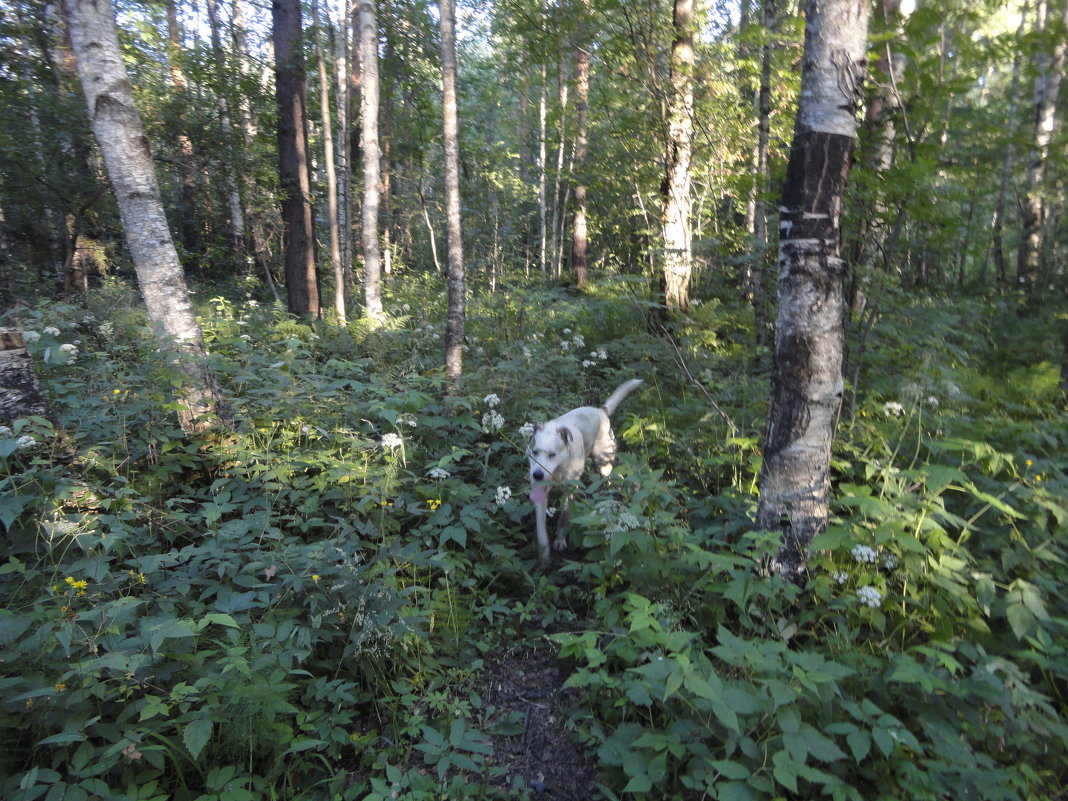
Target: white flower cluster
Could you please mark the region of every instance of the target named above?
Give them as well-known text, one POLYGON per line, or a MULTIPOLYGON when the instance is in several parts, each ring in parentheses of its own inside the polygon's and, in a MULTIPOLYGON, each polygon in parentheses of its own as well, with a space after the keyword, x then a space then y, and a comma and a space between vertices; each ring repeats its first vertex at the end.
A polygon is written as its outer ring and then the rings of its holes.
POLYGON ((495 501, 498 507, 504 507, 512 497, 512 492, 509 486, 500 486, 496 488, 495 501))
POLYGON ((904 407, 898 401, 889 401, 884 404, 883 409, 884 415, 888 417, 892 416, 899 417, 904 414, 904 407))
POLYGON ((392 432, 390 432, 383 435, 381 439, 381 444, 384 449, 391 450, 402 446, 403 442, 399 434, 392 432))
POLYGON ((417 419, 415 415, 410 413, 402 413, 397 416, 396 421, 397 425, 405 425, 411 428, 417 427, 417 419))
POLYGON ((427 476, 434 480, 444 480, 449 478, 451 474, 443 468, 436 466, 428 471, 427 476))
POLYGON ((60 330, 53 326, 49 326, 44 329, 44 333, 54 337, 59 336, 60 330))
POLYGON ((520 436, 526 439, 533 437, 535 430, 535 423, 527 421, 517 430, 520 436))
MULTIPOLYGON (((36 439, 28 435, 22 435, 16 441, 16 447, 21 450, 35 447, 38 443, 36 439)), ((0 426, 0 438, 6 439, 10 439, 14 437, 12 430, 6 426, 0 426)))
POLYGON ((491 409, 495 408, 501 403, 499 396, 494 393, 491 393, 483 398, 483 402, 491 409))
POLYGON ((851 554, 858 563, 875 563, 878 557, 877 552, 872 548, 868 546, 858 544, 851 549, 851 554))
POLYGON ((839 584, 843 584, 848 580, 849 576, 848 571, 836 571, 831 574, 833 579, 839 584))
POLYGON ((500 413, 492 409, 482 415, 482 430, 486 433, 492 433, 501 430, 505 423, 505 419, 500 413))
POLYGON ((33 344, 39 341, 41 336, 37 331, 31 330, 23 330, 23 337, 25 344, 33 344))
POLYGON ((597 514, 605 521, 605 537, 610 539, 613 534, 625 531, 641 529, 642 525, 641 520, 635 515, 620 501, 612 500, 606 500, 598 503, 596 507, 597 514))
POLYGON ((872 608, 877 608, 881 606, 882 598, 882 594, 875 588, 869 585, 861 586, 857 591, 857 596, 862 603, 872 608))

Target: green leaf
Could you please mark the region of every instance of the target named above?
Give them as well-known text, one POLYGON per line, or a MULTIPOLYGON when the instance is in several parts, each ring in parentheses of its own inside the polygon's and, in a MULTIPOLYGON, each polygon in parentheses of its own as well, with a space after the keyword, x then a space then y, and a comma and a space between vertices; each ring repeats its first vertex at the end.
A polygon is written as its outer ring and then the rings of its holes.
POLYGON ((870 751, 872 743, 871 736, 866 732, 857 730, 847 735, 846 740, 852 752, 855 761, 859 764, 867 756, 870 751))
POLYGON ((183 742, 194 760, 198 758, 205 745, 211 738, 213 726, 211 720, 206 717, 201 717, 188 724, 183 733, 183 742))
POLYGON ((803 734, 808 752, 817 759, 824 762, 830 762, 845 758, 846 754, 830 739, 811 726, 805 725, 803 734))
POLYGON ((798 791, 797 780, 799 768, 804 764, 795 760, 788 751, 777 751, 772 757, 774 780, 795 795, 798 791))
POLYGON ((645 793, 652 789, 652 781, 648 775, 644 773, 639 775, 632 777, 623 790, 624 793, 645 793))

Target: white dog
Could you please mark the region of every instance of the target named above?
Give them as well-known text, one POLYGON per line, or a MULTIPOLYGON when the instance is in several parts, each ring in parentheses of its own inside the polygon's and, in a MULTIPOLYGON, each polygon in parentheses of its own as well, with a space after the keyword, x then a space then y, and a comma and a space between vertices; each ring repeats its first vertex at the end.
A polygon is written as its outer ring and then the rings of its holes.
MULTIPOLYGON (((574 481, 582 476, 587 459, 591 459, 603 477, 611 474, 614 465, 616 450, 615 440, 610 423, 610 416, 624 399, 644 381, 632 378, 616 389, 601 408, 580 407, 550 421, 535 426, 530 458, 531 500, 535 508, 540 563, 545 566, 549 559, 549 544, 546 523, 546 516, 548 492, 552 483, 574 481)), ((559 516, 554 546, 558 551, 566 548, 565 531, 569 517, 566 495, 559 516)))

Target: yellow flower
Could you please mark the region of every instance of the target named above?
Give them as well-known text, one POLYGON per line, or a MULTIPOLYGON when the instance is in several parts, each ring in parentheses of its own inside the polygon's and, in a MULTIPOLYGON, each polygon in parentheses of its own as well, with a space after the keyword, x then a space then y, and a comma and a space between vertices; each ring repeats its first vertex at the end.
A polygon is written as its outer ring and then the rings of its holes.
POLYGON ((427 501, 428 507, 432 510, 436 510, 440 507, 441 501, 437 499, 431 499, 427 501))
POLYGON ((58 693, 64 692, 66 688, 66 684, 62 682, 58 682, 54 687, 55 691, 58 693))
POLYGON ((119 389, 114 389, 113 392, 114 395, 118 395, 121 394, 121 390, 119 389))
POLYGON ((66 577, 65 581, 71 589, 77 590, 77 596, 84 596, 86 593, 86 589, 88 582, 85 580, 76 580, 71 577, 66 577))
POLYGON ((1043 481, 1043 475, 1039 474, 1035 476, 1035 482, 1038 483, 1042 481, 1043 481))
POLYGON ((317 574, 313 574, 311 577, 314 583, 318 583, 320 578, 321 577, 317 574))
POLYGON ((1030 468, 1031 467, 1033 463, 1031 459, 1026 459, 1025 462, 1026 467, 1030 468))

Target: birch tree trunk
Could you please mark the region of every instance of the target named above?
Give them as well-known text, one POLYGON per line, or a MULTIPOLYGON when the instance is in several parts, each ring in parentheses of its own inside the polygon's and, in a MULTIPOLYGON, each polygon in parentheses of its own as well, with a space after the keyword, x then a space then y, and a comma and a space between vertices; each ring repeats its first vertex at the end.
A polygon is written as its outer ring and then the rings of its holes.
POLYGON ((689 288, 692 269, 689 211, 693 130, 693 80, 695 60, 693 33, 695 0, 675 0, 673 15, 675 35, 671 57, 671 84, 668 102, 668 138, 664 205, 662 223, 664 246, 664 300, 669 311, 689 311, 689 288))
POLYGON ((331 264, 335 282, 335 309, 338 319, 338 324, 342 326, 346 325, 346 312, 344 292, 344 278, 341 257, 338 202, 337 175, 335 165, 333 139, 333 124, 330 109, 329 75, 322 40, 318 2, 312 0, 313 31, 320 90, 320 107, 322 122, 324 158, 327 187, 327 210, 331 264))
POLYGON ((465 271, 462 248, 461 205, 459 182, 459 155, 456 74, 457 70, 455 38, 455 0, 439 0, 439 9, 441 36, 441 53, 443 88, 443 131, 444 135, 446 214, 448 254, 448 306, 445 336, 445 371, 447 383, 454 385, 462 374, 462 349, 465 319, 465 271))
POLYGON ((586 286, 588 278, 588 244, 585 169, 588 149, 588 119, 590 84, 590 60, 588 34, 589 0, 580 0, 578 8, 576 58, 576 118, 577 128, 574 155, 574 170, 577 178, 574 189, 575 206, 572 236, 572 265, 576 284, 580 289, 586 286))
POLYGON ((375 0, 361 0, 359 10, 360 59, 362 72, 361 101, 361 143, 363 154, 362 238, 364 258, 364 278, 365 312, 373 321, 384 322, 385 316, 381 296, 382 259, 379 237, 380 175, 380 154, 378 125, 379 109, 378 33, 375 0))
POLYGON ((757 527, 782 532, 781 547, 771 566, 774 572, 802 584, 807 566, 809 541, 826 527, 829 511, 829 460, 843 391, 842 364, 845 311, 844 294, 845 262, 841 255, 840 211, 856 142, 857 113, 866 66, 865 54, 869 12, 869 0, 808 0, 801 95, 781 205, 777 324, 768 414, 764 438, 757 527))
POLYGON ((539 111, 538 193, 539 243, 539 266, 543 276, 547 271, 548 245, 547 214, 547 69, 543 63, 540 72, 539 111))
POLYGON ((758 114, 758 138, 756 150, 756 174, 754 182, 756 193, 754 201, 753 233, 757 253, 749 275, 750 282, 749 295, 753 308, 757 345, 766 344, 767 313, 764 294, 765 267, 768 248, 766 193, 768 188, 771 96, 771 33, 774 26, 776 13, 775 0, 762 0, 762 20, 764 40, 761 49, 761 64, 760 81, 757 100, 758 114))
POLYGON ((178 394, 184 408, 178 411, 179 424, 188 435, 209 428, 216 418, 226 419, 220 391, 208 367, 201 330, 193 312, 184 274, 168 228, 148 144, 132 97, 132 89, 122 59, 112 3, 101 0, 65 0, 73 48, 93 130, 116 196, 126 237, 148 313, 161 341, 161 350, 176 355, 175 361, 186 379, 178 394))
POLYGON ((304 87, 304 65, 300 0, 272 0, 272 36, 275 52, 275 90, 279 114, 278 127, 279 172, 282 195, 282 216, 284 236, 284 253, 288 311, 297 316, 318 317, 321 310, 315 266, 313 216, 307 146, 307 117, 304 87))

